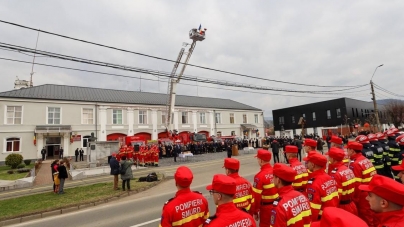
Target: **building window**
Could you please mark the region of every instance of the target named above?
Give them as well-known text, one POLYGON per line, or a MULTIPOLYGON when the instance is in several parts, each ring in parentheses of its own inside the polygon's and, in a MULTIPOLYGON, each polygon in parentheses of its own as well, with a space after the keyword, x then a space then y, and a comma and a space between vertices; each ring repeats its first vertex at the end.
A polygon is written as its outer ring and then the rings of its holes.
POLYGON ((7 106, 7 124, 22 124, 22 106, 7 106))
POLYGON ((200 123, 202 124, 206 124, 206 118, 205 113, 200 113, 200 123))
POLYGON ((243 114, 243 123, 247 123, 247 114, 243 114))
POLYGON ((139 110, 139 124, 147 124, 147 111, 145 110, 139 110))
POLYGON ((123 124, 122 118, 123 120, 122 114, 122 110, 120 109, 113 109, 113 124, 123 124))
POLYGON ((236 135, 235 131, 231 131, 231 136, 236 136, 236 135))
POLYGON ((57 107, 48 107, 48 124, 61 124, 61 108, 57 107))
POLYGON ((234 117, 234 113, 230 113, 230 124, 234 124, 235 122, 234 117))
POLYGON ((81 113, 83 113, 82 117, 83 121, 83 124, 93 124, 93 112, 94 110, 90 108, 83 108, 83 112, 81 113))
POLYGON ((215 113, 215 122, 219 124, 221 123, 221 114, 219 113, 215 113))
POLYGON ((188 124, 188 112, 182 112, 182 124, 188 124))
POLYGON ((316 121, 316 116, 315 112, 312 113, 313 121, 316 121))
POLYGON ((161 118, 162 116, 161 121, 162 119, 162 124, 166 124, 167 122, 166 123, 167 119, 167 112, 166 111, 162 111, 161 114, 161 118))
POLYGON ((329 110, 327 110, 327 119, 331 119, 331 111, 329 110))
POLYGON ((7 138, 6 141, 6 152, 19 152, 20 150, 20 138, 15 138, 16 137, 12 138, 7 138))
POLYGON ((279 124, 284 124, 284 117, 282 116, 280 117, 279 118, 279 124))
POLYGON ((222 135, 221 131, 218 131, 217 133, 217 137, 221 137, 222 135))
POLYGON ((295 116, 291 116, 292 123, 295 123, 295 116))
POLYGON ((258 118, 258 114, 254 114, 255 123, 258 124, 259 122, 258 118))

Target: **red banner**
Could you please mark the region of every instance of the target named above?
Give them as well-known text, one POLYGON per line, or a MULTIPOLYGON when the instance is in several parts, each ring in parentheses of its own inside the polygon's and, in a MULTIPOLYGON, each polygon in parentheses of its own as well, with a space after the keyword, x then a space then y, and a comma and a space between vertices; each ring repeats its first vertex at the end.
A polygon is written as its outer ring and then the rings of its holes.
POLYGON ((76 135, 74 136, 73 134, 73 141, 81 141, 81 135, 76 135))

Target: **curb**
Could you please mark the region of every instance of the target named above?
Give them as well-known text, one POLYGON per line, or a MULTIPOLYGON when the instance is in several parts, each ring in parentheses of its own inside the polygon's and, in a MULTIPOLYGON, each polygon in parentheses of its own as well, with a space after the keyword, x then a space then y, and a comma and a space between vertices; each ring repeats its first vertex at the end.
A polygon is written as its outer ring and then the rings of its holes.
POLYGON ((131 191, 123 192, 120 195, 107 198, 106 199, 88 203, 68 207, 60 208, 54 210, 41 212, 36 214, 27 215, 16 218, 0 221, 0 227, 17 224, 32 220, 44 218, 72 212, 89 208, 100 205, 119 200, 120 199, 149 189, 169 179, 173 179, 173 176, 167 176, 166 178, 166 173, 161 173, 163 176, 161 180, 152 183, 146 187, 139 188, 135 190, 131 191))

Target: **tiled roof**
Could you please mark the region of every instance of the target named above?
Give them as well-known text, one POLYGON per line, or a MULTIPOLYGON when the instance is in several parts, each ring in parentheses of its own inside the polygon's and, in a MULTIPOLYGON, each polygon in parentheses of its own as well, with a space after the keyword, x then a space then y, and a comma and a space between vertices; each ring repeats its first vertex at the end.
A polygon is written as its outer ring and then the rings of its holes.
MULTIPOLYGON (((117 90, 97 88, 84 87, 60 85, 47 84, 15 90, 3 92, 0 93, 0 97, 13 98, 36 99, 59 100, 89 102, 114 103, 134 104, 155 105, 166 105, 167 99, 167 94, 132 91, 117 90)), ((177 95, 175 106, 221 109, 254 110, 256 111, 260 111, 260 109, 247 105, 228 99, 227 99, 177 95)))

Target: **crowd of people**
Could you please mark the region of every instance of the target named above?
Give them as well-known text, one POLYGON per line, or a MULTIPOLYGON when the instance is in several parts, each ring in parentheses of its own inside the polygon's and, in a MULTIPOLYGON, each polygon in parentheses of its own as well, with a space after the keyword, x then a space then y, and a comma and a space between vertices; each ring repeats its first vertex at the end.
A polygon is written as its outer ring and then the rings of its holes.
POLYGON ((213 176, 212 184, 205 187, 209 191, 216 206, 216 215, 209 216, 208 202, 200 193, 191 191, 190 186, 193 179, 193 175, 190 169, 184 166, 179 167, 174 176, 177 189, 175 196, 164 204, 160 223, 160 227, 171 226, 256 226, 256 221, 262 226, 280 227, 287 226, 301 227, 314 226, 347 226, 364 227, 391 226, 399 227, 404 226, 404 185, 399 182, 404 182, 404 165, 402 161, 404 153, 404 136, 394 129, 384 133, 376 134, 360 135, 344 146, 343 138, 331 135, 330 146, 325 155, 317 150, 317 140, 306 138, 300 143, 303 148, 299 149, 299 143, 292 143, 283 147, 286 158, 289 164, 276 163, 272 166, 270 162, 274 153, 264 149, 258 149, 256 157, 260 170, 254 177, 252 184, 238 174, 240 163, 237 159, 229 158, 224 159, 225 174, 217 174, 213 176), (299 159, 299 150, 304 158, 304 165, 299 159))

